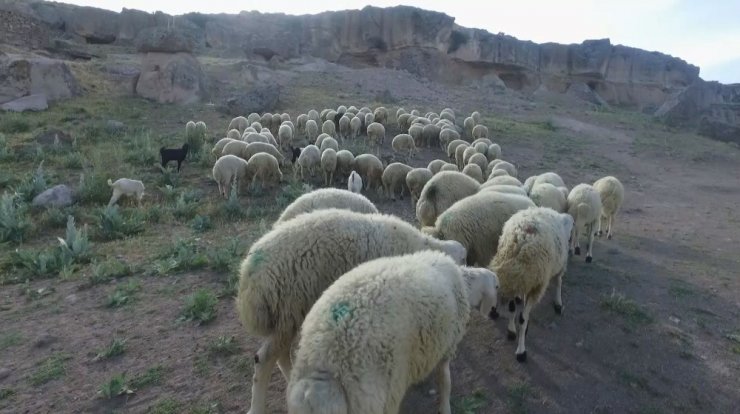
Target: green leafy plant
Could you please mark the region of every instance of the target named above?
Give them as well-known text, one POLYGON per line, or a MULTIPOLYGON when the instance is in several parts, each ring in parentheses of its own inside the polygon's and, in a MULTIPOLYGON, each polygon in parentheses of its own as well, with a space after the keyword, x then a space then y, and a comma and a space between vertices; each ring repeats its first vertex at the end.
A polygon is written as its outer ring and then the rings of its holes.
POLYGON ((209 289, 200 289, 194 293, 186 297, 185 306, 182 312, 181 319, 188 321, 196 321, 200 324, 208 323, 216 317, 216 306, 218 302, 217 296, 209 289))
POLYGON ((120 239, 143 232, 145 228, 144 215, 137 209, 123 215, 117 204, 103 208, 100 213, 98 227, 100 235, 104 240, 111 240, 120 239))
POLYGON ((129 386, 126 379, 125 374, 115 374, 111 379, 104 383, 99 387, 99 394, 108 399, 118 396, 126 394, 132 394, 133 392, 129 386))
POLYGON ((0 242, 12 242, 19 243, 23 241, 27 233, 31 227, 31 224, 27 217, 27 205, 19 198, 4 192, 0 200, 0 242))

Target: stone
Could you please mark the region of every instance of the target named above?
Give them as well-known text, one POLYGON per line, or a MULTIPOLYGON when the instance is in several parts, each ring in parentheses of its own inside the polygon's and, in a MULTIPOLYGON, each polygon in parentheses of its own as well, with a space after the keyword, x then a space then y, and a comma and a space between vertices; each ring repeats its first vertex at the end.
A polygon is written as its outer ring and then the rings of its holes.
POLYGON ((34 342, 34 347, 38 348, 42 348, 47 346, 58 341, 58 338, 52 335, 47 332, 45 332, 38 336, 34 342))
POLYGON ((0 381, 5 379, 9 377, 11 373, 11 370, 8 368, 3 367, 1 368, 0 369, 0 381))
POLYGON ((72 137, 68 134, 60 130, 55 128, 51 128, 41 132, 35 136, 35 140, 40 144, 48 146, 63 145, 72 145, 73 141, 72 137))
POLYGON ((37 195, 32 201, 32 206, 39 207, 64 207, 72 205, 74 202, 74 191, 66 185, 62 184, 50 188, 37 195))
POLYGON ((0 105, 1 110, 16 112, 35 111, 42 111, 48 109, 48 102, 45 94, 41 93, 27 96, 10 101, 0 105))
POLYGON ((608 103, 603 99, 592 89, 586 83, 580 82, 574 82, 566 89, 566 95, 572 96, 595 105, 603 107, 609 107, 608 103))
POLYGON ((77 81, 65 63, 58 60, 35 56, 29 57, 9 54, 0 57, 0 81, 0 104, 12 101, 16 99, 34 94, 43 94, 49 102, 80 95, 81 89, 77 81))
POLYGON ((107 122, 106 120, 105 128, 108 133, 112 135, 120 134, 126 131, 127 128, 125 124, 122 122, 114 120, 108 120, 107 122))
POLYGON ((190 104, 198 101, 205 96, 205 76, 197 59, 188 53, 148 53, 143 57, 141 71, 135 89, 137 95, 162 103, 190 104))
POLYGON ((182 30, 159 27, 152 28, 143 30, 138 34, 136 39, 137 51, 141 53, 148 53, 152 52, 161 53, 191 53, 195 49, 196 41, 193 36, 182 30))
POLYGON ((251 89, 244 93, 227 98, 224 104, 219 107, 219 111, 233 116, 237 116, 241 114, 258 113, 262 113, 271 111, 278 105, 281 90, 281 86, 275 83, 267 83, 254 85, 251 89))

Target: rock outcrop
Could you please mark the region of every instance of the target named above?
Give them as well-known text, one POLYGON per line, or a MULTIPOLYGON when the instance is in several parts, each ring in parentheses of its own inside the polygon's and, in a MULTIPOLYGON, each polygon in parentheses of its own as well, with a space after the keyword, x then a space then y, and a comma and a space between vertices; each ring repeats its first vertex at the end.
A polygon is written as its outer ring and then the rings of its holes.
MULTIPOLYGON (((65 63, 61 61, 36 56, 0 55, 0 105, 32 95, 42 95, 34 97, 33 101, 39 103, 41 99, 50 102, 79 95, 81 91, 79 84, 65 63)), ((29 101, 30 97, 24 101, 29 101)))

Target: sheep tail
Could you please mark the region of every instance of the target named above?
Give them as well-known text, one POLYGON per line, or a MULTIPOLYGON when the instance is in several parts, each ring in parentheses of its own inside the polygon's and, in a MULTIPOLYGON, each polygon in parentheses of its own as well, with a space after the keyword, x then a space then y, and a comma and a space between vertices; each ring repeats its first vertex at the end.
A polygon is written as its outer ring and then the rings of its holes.
POLYGON ((111 179, 110 178, 107 180, 107 184, 110 186, 113 186, 113 183, 111 179))
POLYGON ((290 413, 299 414, 348 414, 349 412, 343 388, 339 382, 328 372, 324 371, 316 371, 307 376, 296 381, 290 388, 287 400, 288 409, 290 413))

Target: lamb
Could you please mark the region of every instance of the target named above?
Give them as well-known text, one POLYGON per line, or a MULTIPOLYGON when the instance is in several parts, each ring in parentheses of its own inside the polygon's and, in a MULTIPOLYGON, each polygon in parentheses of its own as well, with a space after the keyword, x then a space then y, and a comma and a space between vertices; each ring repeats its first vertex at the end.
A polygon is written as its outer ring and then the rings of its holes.
MULTIPOLYGON (((309 145, 300 150, 300 154, 297 158, 297 162, 298 168, 294 168, 294 179, 300 170, 300 174, 302 181, 304 178, 304 170, 307 169, 312 177, 313 175, 314 177, 315 169, 321 165, 321 153, 318 147, 314 145, 309 145)), ((296 158, 295 151, 294 153, 294 159, 296 158)))
MULTIPOLYGON (((240 133, 241 134, 247 127, 250 123, 246 118, 242 116, 239 116, 232 119, 229 124, 227 130, 237 129, 240 133)), ((186 128, 187 130, 187 125, 186 128)))
POLYGON ((566 197, 560 189, 549 183, 542 183, 534 186, 528 195, 538 207, 548 207, 560 213, 563 213, 567 211, 567 201, 566 197))
POLYGON ((334 122, 331 120, 326 120, 322 125, 322 133, 324 133, 332 137, 336 137, 336 128, 334 122))
POLYGON ((339 137, 341 140, 343 142, 350 137, 351 132, 350 129, 350 121, 349 117, 345 116, 342 116, 339 121, 339 137))
POLYGON ((465 144, 461 144, 456 147, 455 152, 455 161, 458 168, 464 168, 465 163, 464 162, 465 151, 467 151, 470 147, 469 145, 465 144))
POLYGON ((472 137, 475 138, 488 138, 489 134, 488 129, 486 126, 479 124, 472 128, 472 137))
POLYGON ((593 186, 595 190, 599 193, 602 204, 602 212, 598 226, 598 235, 602 236, 602 222, 608 221, 607 226, 607 239, 612 240, 612 226, 617 213, 622 204, 624 197, 624 188, 620 181, 615 177, 611 176, 607 176, 596 181, 593 186))
POLYGON ((374 119, 374 121, 383 125, 387 125, 388 117, 388 112, 386 108, 381 106, 376 108, 373 113, 374 119))
POLYGON ((447 146, 447 154, 449 159, 453 161, 455 161, 455 156, 457 147, 463 145, 466 147, 468 146, 467 142, 461 139, 457 139, 450 141, 447 146))
POLYGON ((427 168, 415 168, 407 173, 405 180, 411 196, 412 209, 416 207, 416 203, 420 195, 423 188, 430 179, 432 178, 433 174, 431 170, 427 168))
POLYGON ((423 131, 423 126, 418 124, 414 124, 408 128, 408 134, 411 136, 415 143, 415 146, 420 147, 423 145, 422 135, 423 131))
POLYGON ((422 190, 416 206, 416 217, 422 226, 433 226, 438 216, 459 200, 474 194, 479 190, 480 184, 472 178, 459 172, 447 171, 443 171, 432 177, 422 190))
POLYGON ((395 199, 396 190, 400 187, 400 197, 402 201, 403 199, 404 190, 408 188, 406 184, 406 176, 413 168, 405 164, 396 162, 388 165, 384 170, 381 178, 386 195, 394 201, 395 199))
POLYGON ((496 252, 498 241, 505 223, 518 211, 536 206, 527 196, 501 193, 493 191, 483 191, 457 201, 445 211, 439 215, 433 227, 422 227, 422 232, 441 240, 455 240, 459 242, 467 249, 467 265, 488 266, 496 252))
POLYGON ((339 145, 336 139, 330 137, 326 137, 326 138, 322 140, 320 146, 319 145, 320 150, 322 153, 327 149, 331 148, 335 151, 339 151, 339 145))
POLYGON ((227 154, 220 157, 215 163, 212 171, 212 175, 218 186, 219 194, 228 199, 232 183, 236 182, 236 190, 238 194, 240 184, 246 179, 247 173, 247 161, 234 155, 227 154))
POLYGON ((293 414, 365 413, 398 413, 406 390, 413 384, 421 381, 436 369, 440 396, 439 413, 451 414, 450 397, 451 386, 450 363, 465 333, 472 309, 478 308, 484 315, 496 308, 497 280, 495 274, 484 269, 461 268, 443 253, 425 251, 410 255, 383 258, 364 263, 342 276, 322 294, 306 316, 287 392, 288 413, 293 414))
POLYGON ((345 190, 330 188, 324 188, 305 193, 288 205, 274 224, 273 228, 279 224, 292 219, 298 215, 324 209, 337 209, 348 210, 364 214, 378 214, 378 211, 374 204, 361 194, 356 193, 345 190))
POLYGON ((351 139, 355 139, 359 136, 362 124, 362 122, 359 117, 355 116, 350 121, 350 135, 351 139))
POLYGON ((336 170, 337 174, 343 177, 347 176, 352 170, 354 166, 354 155, 350 151, 346 150, 337 151, 337 163, 336 170))
POLYGON ((588 236, 588 245, 586 257, 586 263, 592 262, 592 247, 597 223, 600 219, 602 212, 602 205, 601 198, 598 191, 588 184, 579 184, 572 189, 567 199, 568 213, 572 216, 574 223, 571 235, 571 251, 580 256, 580 248, 579 237, 585 229, 588 236))
POLYGON ((228 143, 232 142, 237 141, 237 140, 229 138, 222 138, 216 143, 211 151, 211 153, 215 155, 216 157, 220 157, 224 148, 228 143))
POLYGON ((141 201, 145 194, 145 188, 142 181, 125 178, 120 178, 114 182, 110 179, 107 180, 108 186, 113 188, 113 192, 108 204, 109 207, 116 203, 120 198, 122 196, 133 197, 135 196, 137 200, 137 205, 141 206, 141 201))
POLYGON ((314 142, 318 136, 319 135, 318 126, 317 124, 314 120, 310 119, 306 122, 305 131, 306 131, 305 136, 309 142, 314 142))
POLYGON ((383 143, 385 135, 385 128, 381 123, 374 122, 369 124, 367 128, 368 143, 371 148, 376 148, 376 155, 379 155, 380 150, 380 146, 383 143))
POLYGON ((460 171, 456 165, 451 163, 446 163, 440 168, 440 172, 443 171, 453 171, 458 172, 460 171))
POLYGON ((255 369, 252 384, 251 414, 264 414, 267 388, 276 361, 286 378, 290 378, 291 364, 290 351, 305 316, 322 293, 340 276, 360 264, 376 258, 400 255, 431 249, 449 254, 456 262, 461 263, 466 255, 464 248, 456 241, 439 241, 422 233, 399 218, 378 214, 364 214, 338 209, 323 209, 299 215, 276 226, 252 245, 241 264, 236 306, 239 319, 248 333, 264 338, 262 345, 255 355, 255 369))
POLYGON ((235 129, 232 129, 228 131, 226 137, 229 138, 236 140, 237 140, 241 139, 242 135, 242 134, 239 130, 235 129))
POLYGON ((422 132, 422 138, 428 149, 433 145, 439 145, 439 137, 441 130, 439 126, 431 124, 424 126, 422 132))
POLYGON ((482 178, 483 170, 487 168, 488 161, 485 155, 480 153, 476 153, 471 156, 468 160, 467 164, 466 165, 472 164, 476 164, 480 169, 482 178))
POLYGON ((260 152, 250 157, 247 163, 247 169, 245 178, 248 180, 251 179, 253 188, 258 178, 261 182, 261 186, 265 186, 266 184, 275 185, 279 185, 283 178, 278 161, 274 156, 268 153, 260 152))
POLYGON ((449 157, 449 143, 458 141, 465 142, 465 141, 460 140, 460 134, 453 129, 443 127, 439 134, 439 139, 440 145, 443 150, 447 147, 448 153, 449 157))
POLYGON ((525 339, 532 308, 540 301, 553 277, 556 279, 555 310, 557 314, 562 314, 562 280, 566 270, 568 254, 568 237, 573 227, 573 220, 569 215, 558 213, 551 209, 542 207, 536 207, 516 212, 504 225, 502 234, 499 239, 497 253, 488 267, 498 275, 500 284, 499 297, 506 299, 521 298, 522 305, 518 305, 514 299, 509 302, 509 308, 513 313, 510 319, 508 329, 510 339, 517 338, 518 344, 515 354, 519 362, 526 361, 525 339), (520 323, 517 331, 516 318, 520 323))
POLYGON ((322 151, 321 158, 321 167, 324 173, 325 182, 325 186, 331 186, 333 182, 334 174, 336 170, 337 164, 337 153, 335 149, 331 148, 327 148, 322 151))
POLYGON ((348 177, 347 186, 348 184, 348 190, 353 193, 360 194, 363 187, 362 177, 355 171, 353 169, 348 177))
POLYGON ((500 169, 506 170, 508 174, 512 177, 517 177, 517 171, 516 167, 512 164, 508 162, 504 161, 500 161, 494 165, 493 170, 500 169))
POLYGON ((472 131, 473 129, 476 125, 476 123, 472 117, 468 117, 464 119, 463 124, 463 128, 465 133, 465 137, 471 140, 473 139, 473 135, 472 131))
POLYGON ((435 159, 428 164, 427 169, 428 169, 435 175, 440 171, 443 166, 447 164, 448 163, 443 160, 435 159))
POLYGON ((484 180, 482 171, 478 165, 473 163, 467 165, 463 168, 462 173, 469 176, 469 177, 473 178, 480 183, 484 183, 484 180))
POLYGON ((408 134, 400 134, 396 135, 392 141, 392 147, 395 152, 400 153, 404 153, 405 157, 412 158, 416 151, 416 147, 413 138, 408 134))
POLYGON ((365 189, 368 190, 374 187, 378 193, 382 188, 382 184, 383 164, 377 157, 371 154, 362 154, 355 157, 355 169, 359 174, 365 184, 365 189))
POLYGON ((170 161, 177 161, 177 171, 180 172, 181 164, 187 156, 190 147, 188 143, 184 143, 181 148, 177 149, 168 149, 162 146, 159 151, 161 159, 161 164, 162 168, 166 168, 170 161))

